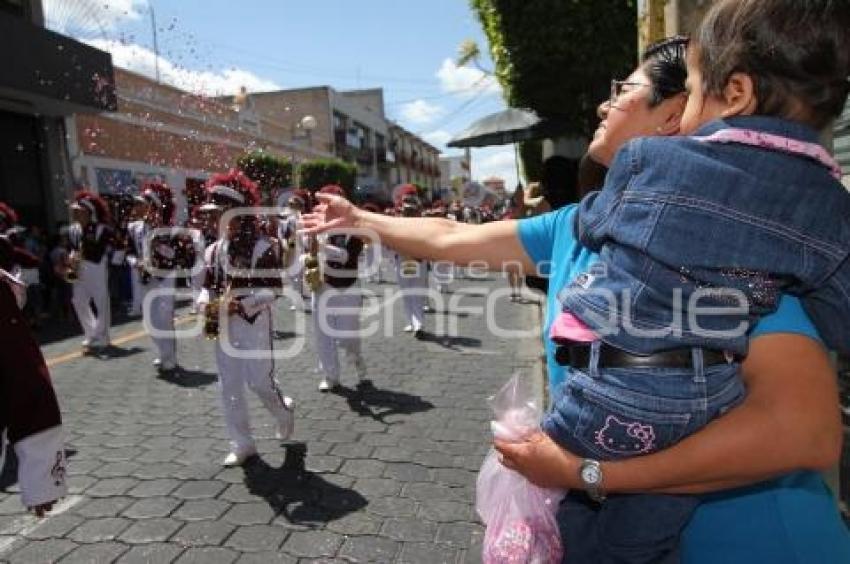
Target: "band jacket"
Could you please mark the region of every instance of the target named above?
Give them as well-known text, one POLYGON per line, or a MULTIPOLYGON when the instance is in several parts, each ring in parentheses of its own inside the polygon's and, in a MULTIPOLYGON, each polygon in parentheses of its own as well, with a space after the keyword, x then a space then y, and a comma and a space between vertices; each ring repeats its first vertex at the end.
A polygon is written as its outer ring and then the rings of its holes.
MULTIPOLYGON (((7 280, 0 276, 0 437, 5 432, 18 457, 18 481, 24 506, 31 507, 54 501, 66 494, 66 467, 59 407, 41 351, 17 303, 7 280)), ((0 469, 2 465, 3 452, 0 444, 0 469)))
POLYGON ((283 268, 278 240, 261 235, 255 238, 253 245, 236 246, 226 239, 218 240, 207 248, 205 254, 205 263, 206 273, 202 291, 197 303, 204 304, 228 294, 239 301, 242 307, 239 315, 252 324, 259 313, 268 308, 281 293, 283 286, 282 272, 283 268))

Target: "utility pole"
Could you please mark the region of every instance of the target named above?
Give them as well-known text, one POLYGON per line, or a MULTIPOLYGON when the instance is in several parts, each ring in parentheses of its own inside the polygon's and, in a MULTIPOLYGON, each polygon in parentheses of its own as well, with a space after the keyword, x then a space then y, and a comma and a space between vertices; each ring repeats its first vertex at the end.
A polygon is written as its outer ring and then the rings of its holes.
POLYGON ((153 37, 153 46, 155 58, 154 62, 155 66, 155 78, 158 85, 160 82, 159 57, 157 30, 155 16, 152 0, 148 0, 150 16, 151 16, 152 33, 153 37))

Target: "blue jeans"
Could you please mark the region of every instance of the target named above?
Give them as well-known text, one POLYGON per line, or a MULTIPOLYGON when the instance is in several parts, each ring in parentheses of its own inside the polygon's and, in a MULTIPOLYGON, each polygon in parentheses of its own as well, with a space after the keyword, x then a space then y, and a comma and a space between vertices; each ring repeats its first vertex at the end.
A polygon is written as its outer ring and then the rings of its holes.
MULTIPOLYGON (((590 364, 585 370, 570 369, 566 380, 554 399, 553 408, 542 421, 542 429, 560 445, 576 455, 602 460, 615 460, 646 454, 667 448, 700 429, 713 419, 742 401, 745 393, 737 363, 703 366, 701 349, 692 349, 692 366, 687 369, 652 368, 598 368, 600 342, 592 344, 590 364)), ((697 505, 696 497, 664 495, 613 495, 600 505, 585 502, 580 491, 565 498, 561 508, 565 551, 571 562, 675 562, 679 534, 697 505)))

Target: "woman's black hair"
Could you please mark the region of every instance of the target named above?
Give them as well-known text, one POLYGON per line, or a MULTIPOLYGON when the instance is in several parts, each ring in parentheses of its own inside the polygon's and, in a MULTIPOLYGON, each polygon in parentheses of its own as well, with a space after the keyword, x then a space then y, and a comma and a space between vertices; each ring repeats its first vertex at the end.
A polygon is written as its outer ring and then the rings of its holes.
POLYGON ((748 74, 754 82, 758 114, 793 119, 820 130, 841 113, 850 90, 850 0, 720 0, 709 10, 694 38, 705 93, 716 96, 721 94, 732 74, 738 72, 748 74))
POLYGON ((659 41, 648 46, 641 55, 641 63, 650 83, 649 105, 653 107, 674 96, 686 91, 685 81, 687 77, 686 56, 686 51, 689 40, 686 36, 673 36, 659 41))
POLYGON ((541 187, 544 198, 554 210, 579 201, 580 197, 576 189, 576 184, 578 169, 577 161, 558 155, 552 155, 544 161, 541 179, 541 187))

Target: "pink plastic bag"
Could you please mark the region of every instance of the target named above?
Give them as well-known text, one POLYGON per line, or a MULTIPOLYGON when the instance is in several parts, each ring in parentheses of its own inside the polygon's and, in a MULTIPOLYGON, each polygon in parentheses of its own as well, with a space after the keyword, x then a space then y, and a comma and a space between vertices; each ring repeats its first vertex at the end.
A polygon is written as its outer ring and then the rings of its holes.
MULTIPOLYGON (((477 478, 476 508, 480 517, 486 526, 482 556, 483 564, 556 564, 562 561, 563 550, 555 515, 559 503, 565 492, 537 487, 520 475, 502 465, 495 450, 491 450, 485 459, 477 478)), ((523 379, 515 374, 489 402, 497 418, 490 424, 495 437, 510 441, 519 441, 539 428, 541 413, 523 379)))

